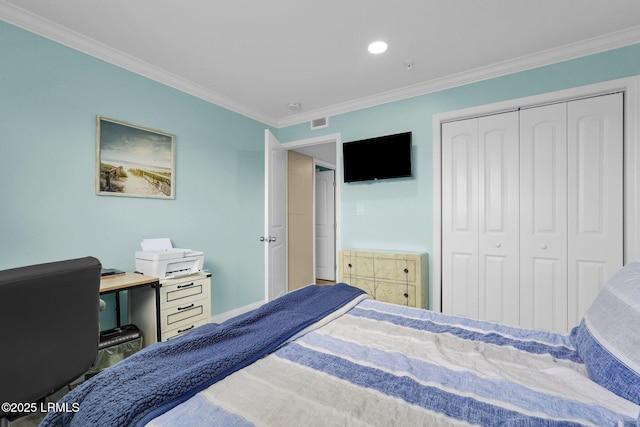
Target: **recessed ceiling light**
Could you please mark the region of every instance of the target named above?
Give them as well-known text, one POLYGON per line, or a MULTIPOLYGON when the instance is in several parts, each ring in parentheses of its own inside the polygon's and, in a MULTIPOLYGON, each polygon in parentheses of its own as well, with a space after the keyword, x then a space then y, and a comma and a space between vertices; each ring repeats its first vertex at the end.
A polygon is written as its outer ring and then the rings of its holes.
POLYGON ((388 44, 383 41, 375 41, 368 46, 368 51, 373 54, 380 54, 386 51, 388 46, 386 45, 388 44))

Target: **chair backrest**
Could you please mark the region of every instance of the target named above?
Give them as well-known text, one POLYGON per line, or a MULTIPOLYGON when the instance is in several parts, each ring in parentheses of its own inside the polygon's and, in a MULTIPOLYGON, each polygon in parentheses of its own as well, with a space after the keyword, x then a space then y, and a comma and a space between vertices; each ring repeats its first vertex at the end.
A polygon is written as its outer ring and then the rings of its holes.
POLYGON ((2 342, 0 349, 0 402, 11 402, 22 403, 35 402, 68 384, 82 375, 92 364, 96 358, 99 338, 99 293, 101 264, 95 257, 75 259, 29 266, 0 271, 0 338, 2 342))

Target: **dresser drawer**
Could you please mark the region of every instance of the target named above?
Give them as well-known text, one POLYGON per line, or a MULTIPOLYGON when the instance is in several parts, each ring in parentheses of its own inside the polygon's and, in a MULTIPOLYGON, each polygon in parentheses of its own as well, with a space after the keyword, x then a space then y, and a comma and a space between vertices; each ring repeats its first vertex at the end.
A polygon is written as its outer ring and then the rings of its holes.
POLYGON ((347 252, 343 254, 343 268, 341 272, 347 282, 350 277, 356 276, 369 277, 373 277, 374 273, 374 261, 373 254, 361 252, 357 253, 347 252))
POLYGON ((374 275, 376 279, 382 279, 402 282, 405 283, 416 283, 416 261, 413 259, 408 259, 403 256, 392 255, 388 256, 382 255, 376 255, 374 258, 374 275))
POLYGON ((353 278, 349 284, 365 291, 368 295, 376 300, 403 305, 407 305, 412 307, 416 307, 416 286, 378 280, 374 281, 370 279, 362 278, 353 278))
POLYGON ((187 324, 197 322, 202 320, 207 321, 209 316, 209 309, 208 302, 205 298, 196 300, 184 301, 184 303, 167 309, 162 309, 160 315, 161 327, 161 331, 166 331, 181 327, 187 324))
POLYGON ((207 320, 202 320, 193 322, 188 322, 181 326, 171 330, 163 331, 161 339, 163 341, 174 338, 192 330, 207 323, 207 320))
POLYGON ((188 278, 177 282, 172 281, 171 284, 164 284, 160 289, 160 306, 162 310, 172 307, 188 305, 187 303, 198 299, 209 298, 209 281, 207 278, 203 279, 192 278, 189 280, 188 278))
POLYGON ((412 307, 416 307, 416 287, 411 285, 402 285, 393 282, 377 281, 376 284, 376 294, 375 299, 377 300, 395 304, 405 305, 412 307))

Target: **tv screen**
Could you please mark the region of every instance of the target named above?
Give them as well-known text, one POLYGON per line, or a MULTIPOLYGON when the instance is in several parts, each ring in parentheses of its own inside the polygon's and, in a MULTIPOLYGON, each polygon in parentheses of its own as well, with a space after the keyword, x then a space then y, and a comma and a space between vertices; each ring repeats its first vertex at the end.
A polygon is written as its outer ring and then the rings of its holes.
POLYGON ((412 177, 411 145, 413 136, 410 132, 396 134, 344 143, 343 150, 344 182, 350 182, 407 177, 412 177))

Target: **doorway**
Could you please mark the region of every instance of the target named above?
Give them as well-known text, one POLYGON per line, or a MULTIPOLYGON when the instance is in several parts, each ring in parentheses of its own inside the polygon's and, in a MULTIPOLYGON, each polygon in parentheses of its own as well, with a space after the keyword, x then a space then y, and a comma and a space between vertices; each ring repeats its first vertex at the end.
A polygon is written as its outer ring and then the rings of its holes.
MULTIPOLYGON (((315 164, 319 164, 324 167, 334 170, 336 179, 341 176, 341 138, 340 134, 332 134, 323 136, 301 140, 280 144, 279 148, 285 151, 293 150, 300 153, 313 157, 315 164)), ((334 234, 335 238, 333 261, 334 265, 337 265, 337 255, 339 250, 340 234, 340 222, 339 218, 340 206, 340 186, 336 185, 334 194, 335 230, 334 234)), ((269 284, 270 270, 276 269, 280 271, 288 271, 288 254, 280 259, 278 265, 274 265, 271 261, 265 263, 265 276, 267 279, 267 284, 265 290, 265 299, 269 302, 275 295, 268 290, 275 284, 269 284)), ((286 179, 284 184, 274 192, 268 194, 268 199, 277 199, 282 198, 286 199, 287 190, 286 179)), ((316 232, 314 227, 313 231, 314 239, 314 256, 313 266, 311 266, 313 278, 316 277, 315 266, 316 268, 315 255, 316 248, 315 236, 316 232)), ((268 200, 265 206, 265 218, 268 218, 268 208, 273 205, 268 200)), ((267 163, 264 164, 268 167, 265 171, 265 176, 269 176, 271 172, 267 163)), ((289 288, 288 284, 284 284, 285 289, 289 288)), ((285 248, 285 252, 288 252, 288 248, 285 248)), ((265 151, 265 156, 269 154, 265 151)), ((287 281, 288 277, 283 280, 287 281)))
POLYGON ((316 163, 315 168, 315 262, 315 284, 335 284, 337 269, 336 261, 335 238, 335 169, 329 168, 316 163))

